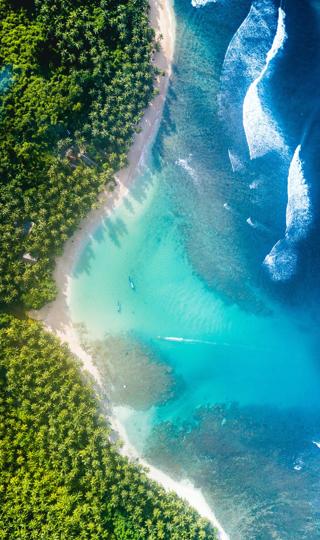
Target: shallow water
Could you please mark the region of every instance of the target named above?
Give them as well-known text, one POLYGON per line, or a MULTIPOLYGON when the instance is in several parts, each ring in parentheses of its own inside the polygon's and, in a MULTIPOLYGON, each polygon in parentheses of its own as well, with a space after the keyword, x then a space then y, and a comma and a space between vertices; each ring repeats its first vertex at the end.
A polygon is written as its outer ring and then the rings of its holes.
MULTIPOLYGON (((317 162, 318 157, 316 95, 319 80, 317 19, 310 3, 293 2, 284 6, 287 39, 260 77, 278 25, 278 4, 265 0, 254 1, 254 12, 261 16, 262 35, 240 37, 251 3, 223 0, 195 10, 186 0, 176 1, 177 38, 173 76, 160 132, 130 193, 109 220, 99 226, 76 262, 70 291, 70 310, 74 322, 85 324, 89 337, 99 351, 97 361, 101 371, 112 375, 116 365, 122 372, 111 382, 116 410, 126 427, 130 440, 149 461, 178 478, 190 478, 202 489, 222 525, 232 539, 315 539, 320 537, 320 488, 318 476, 320 457, 320 393, 318 310, 319 285, 317 162), (267 152, 251 161, 243 123, 243 103, 251 84, 260 76, 257 87, 265 116, 282 136, 286 150, 264 146, 267 152), (307 186, 312 223, 297 237, 297 227, 304 227, 302 198, 293 197, 288 205, 288 173, 296 148, 300 145, 304 181, 307 186), (262 263, 279 240, 285 238, 286 244, 272 267, 262 263), (139 349, 149 359, 151 368, 136 360, 139 349), (112 356, 112 366, 108 353, 112 345, 122 359, 112 356), (296 222, 288 221, 288 208, 293 211, 296 222), (243 71, 243 65, 254 65, 255 69, 243 71), (230 44, 237 42, 230 59, 230 44), (294 265, 286 272, 294 252, 294 265), (139 382, 133 374, 139 369, 139 382)), ((298 174, 296 193, 305 195, 300 183, 298 174)))

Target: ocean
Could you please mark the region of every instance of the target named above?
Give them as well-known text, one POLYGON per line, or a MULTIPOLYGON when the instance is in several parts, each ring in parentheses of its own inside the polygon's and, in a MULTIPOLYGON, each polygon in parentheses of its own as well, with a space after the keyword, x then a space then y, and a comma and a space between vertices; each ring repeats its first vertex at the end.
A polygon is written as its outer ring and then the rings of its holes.
POLYGON ((280 3, 272 0, 219 0, 215 2, 176 0, 174 6, 176 21, 176 43, 172 78, 158 135, 146 154, 129 194, 109 218, 99 225, 74 264, 69 300, 71 317, 94 354, 116 414, 126 428, 129 440, 146 460, 178 480, 187 478, 202 491, 231 540, 315 540, 320 538, 320 391, 319 318, 320 279, 319 164, 320 1, 288 0, 280 3))

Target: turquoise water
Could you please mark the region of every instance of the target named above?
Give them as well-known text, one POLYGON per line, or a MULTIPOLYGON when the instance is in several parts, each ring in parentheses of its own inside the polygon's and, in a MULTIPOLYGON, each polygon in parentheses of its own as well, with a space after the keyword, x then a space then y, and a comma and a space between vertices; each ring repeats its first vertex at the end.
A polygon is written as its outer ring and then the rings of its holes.
MULTIPOLYGON (((163 119, 157 138, 132 186, 130 193, 108 219, 99 226, 76 261, 71 285, 70 309, 73 322, 85 324, 90 341, 120 343, 119 358, 112 358, 121 372, 121 390, 114 381, 116 411, 126 427, 130 440, 148 460, 177 478, 189 478, 202 489, 222 525, 232 539, 315 539, 320 537, 320 490, 318 477, 320 451, 315 442, 320 441, 320 380, 318 348, 318 309, 310 301, 312 282, 296 277, 288 284, 272 280, 263 265, 263 259, 284 232, 286 206, 286 161, 275 155, 259 159, 240 173, 233 173, 228 158, 225 127, 217 106, 221 98, 221 75, 229 42, 248 12, 250 2, 223 2, 196 10, 184 0, 178 0, 175 5, 177 36, 174 70, 163 119), (137 349, 137 344, 161 370, 170 366, 170 374, 163 384, 171 385, 169 398, 143 404, 143 395, 139 395, 139 405, 134 405, 130 391, 137 383, 122 357, 137 349)), ((138 373, 140 393, 159 390, 160 380, 142 367, 138 373)), ((100 362, 108 363, 108 353, 102 358, 100 362)), ((275 111, 282 108, 275 102, 275 111)))

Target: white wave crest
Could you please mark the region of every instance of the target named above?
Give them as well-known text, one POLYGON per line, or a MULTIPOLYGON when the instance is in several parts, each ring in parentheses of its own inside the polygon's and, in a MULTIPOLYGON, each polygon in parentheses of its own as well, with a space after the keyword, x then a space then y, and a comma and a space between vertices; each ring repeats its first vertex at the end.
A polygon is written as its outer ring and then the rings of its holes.
POLYGON ((243 122, 243 103, 249 87, 259 76, 264 68, 268 53, 271 49, 277 27, 277 9, 272 0, 254 0, 246 17, 231 40, 227 49, 224 60, 220 80, 220 91, 218 97, 219 114, 230 140, 229 156, 232 167, 239 168, 239 164, 246 162, 249 157, 247 141, 245 132, 242 128, 243 122))
POLYGON ((264 109, 261 102, 259 94, 259 85, 266 73, 272 60, 276 57, 278 51, 282 49, 286 40, 287 36, 285 28, 285 13, 281 7, 278 11, 278 21, 276 33, 271 47, 266 56, 265 64, 259 75, 250 85, 245 97, 243 104, 243 124, 249 149, 250 159, 261 157, 270 151, 275 150, 287 154, 288 150, 278 127, 272 117, 270 111, 264 109))
POLYGON ((311 202, 309 194, 309 188, 304 177, 303 168, 303 163, 301 159, 301 145, 298 145, 295 151, 289 168, 288 179, 288 199, 286 211, 286 225, 285 238, 277 242, 265 259, 264 263, 270 272, 273 279, 278 281, 290 279, 296 270, 297 260, 297 256, 295 248, 295 244, 306 237, 310 226, 312 222, 312 215, 311 202))
POLYGON ((294 155, 290 165, 288 177, 288 201, 286 211, 286 236, 290 238, 290 240, 295 242, 302 239, 306 236, 310 223, 311 225, 312 218, 311 203, 309 193, 309 188, 304 177, 303 166, 300 155, 301 149, 301 145, 298 145, 294 153, 294 155))
MULTIPOLYGON (((239 74, 239 70, 241 67, 241 74, 248 80, 252 80, 256 79, 264 66, 265 61, 264 58, 268 51, 265 46, 271 41, 272 37, 270 29, 269 20, 276 16, 276 12, 272 1, 268 0, 256 0, 251 6, 248 14, 232 38, 228 46, 223 63, 221 79, 222 86, 231 79, 236 79, 239 74)), ((232 92, 236 87, 231 88, 232 92)))
POLYGON ((251 218, 251 216, 249 216, 246 220, 247 224, 254 229, 255 229, 265 234, 270 234, 270 229, 267 227, 262 223, 256 220, 251 218))
POLYGON ((191 5, 196 8, 204 7, 206 4, 211 3, 215 3, 218 1, 216 0, 191 0, 191 5))
POLYGON ((237 155, 235 155, 229 148, 228 150, 228 154, 233 173, 234 172, 241 171, 239 170, 243 169, 243 164, 242 162, 237 155))
POLYGON ((260 182, 258 181, 254 181, 250 183, 249 188, 250 190, 254 190, 258 188, 260 184, 260 182))
POLYGON ((249 216, 246 220, 247 224, 253 228, 257 228, 258 226, 256 222, 252 220, 253 219, 249 216))
POLYGON ((297 263, 297 255, 293 245, 288 242, 287 239, 282 239, 277 242, 273 247, 269 254, 264 258, 263 265, 266 267, 274 281, 285 281, 291 278, 295 272, 297 263))

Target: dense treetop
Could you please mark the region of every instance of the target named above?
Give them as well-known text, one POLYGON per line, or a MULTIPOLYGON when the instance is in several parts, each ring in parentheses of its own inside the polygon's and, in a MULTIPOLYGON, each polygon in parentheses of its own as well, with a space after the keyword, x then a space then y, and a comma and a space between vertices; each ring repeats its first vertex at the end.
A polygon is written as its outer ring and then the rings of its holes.
POLYGON ((99 191, 107 184, 112 185, 113 172, 125 164, 127 151, 143 111, 152 96, 155 71, 151 63, 151 56, 154 45, 154 33, 148 23, 148 2, 142 0, 0 0, 0 289, 0 304, 22 304, 36 308, 55 296, 55 288, 51 275, 54 257, 60 253, 64 242, 93 204, 99 191))
POLYGON ((79 366, 65 347, 26 316, 20 320, 4 312, 24 314, 26 308, 36 308, 53 299, 56 291, 52 276, 54 259, 62 250, 64 243, 94 203, 103 187, 113 185, 113 173, 125 164, 127 151, 144 109, 153 95, 153 82, 156 72, 151 63, 151 55, 155 46, 153 30, 148 25, 148 0, 0 0, 0 403, 0 540, 103 540, 188 540, 215 539, 215 533, 210 525, 173 494, 168 494, 148 478, 143 470, 120 455, 116 444, 111 441, 110 430, 95 398, 93 390, 81 377, 79 366))
POLYGON ((20 540, 33 539, 41 540, 102 539, 137 540, 149 539, 186 540, 214 540, 215 534, 210 525, 173 494, 168 494, 148 478, 141 468, 130 463, 118 453, 118 447, 110 441, 110 431, 102 415, 97 414, 98 407, 90 387, 81 378, 75 361, 65 347, 60 346, 56 338, 44 332, 39 324, 30 320, 20 321, 5 315, 0 321, 0 539, 20 540))

